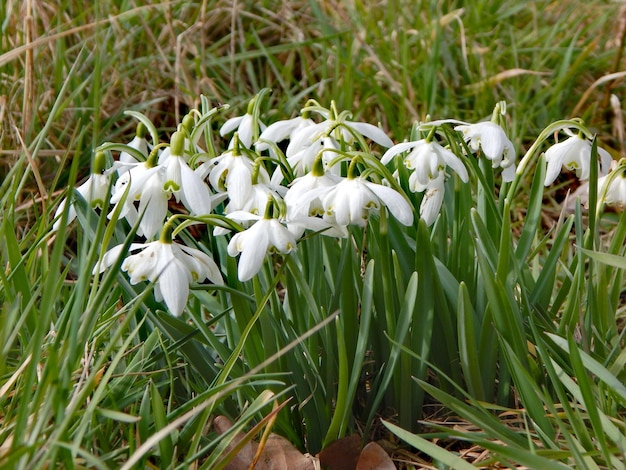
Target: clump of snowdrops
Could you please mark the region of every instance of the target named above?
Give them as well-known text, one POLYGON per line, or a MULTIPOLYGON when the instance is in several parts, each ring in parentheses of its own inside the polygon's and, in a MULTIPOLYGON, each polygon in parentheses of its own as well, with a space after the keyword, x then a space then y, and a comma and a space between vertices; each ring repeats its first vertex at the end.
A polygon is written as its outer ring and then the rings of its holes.
MULTIPOLYGON (((121 270, 131 279, 123 297, 130 303, 146 287, 154 288, 155 308, 202 323, 209 316, 216 332, 202 331, 207 358, 222 354, 226 343, 225 367, 214 372, 221 381, 235 370, 235 356, 251 369, 332 315, 335 322, 274 362, 270 370, 278 374, 299 405, 276 426, 315 451, 359 425, 369 429, 382 409, 393 410, 404 430, 417 430, 426 392, 459 415, 502 432, 506 446, 560 448, 554 436, 575 432, 581 409, 590 414, 601 398, 572 382, 602 362, 598 380, 586 379, 589 386, 603 382, 611 398, 590 419, 608 434, 604 441, 580 443, 610 460, 624 438, 623 426, 611 424, 626 400, 618 381, 621 333, 615 323, 622 283, 622 256, 626 226, 621 216, 601 222, 607 203, 620 211, 626 205, 625 162, 615 163, 580 119, 550 123, 521 156, 506 132, 506 104, 498 102, 490 119, 472 124, 448 118, 415 123, 404 141, 395 144, 377 124, 357 121, 349 111, 309 100, 296 116, 266 124, 262 115, 268 90, 251 99, 245 114, 229 118, 229 106, 212 107, 204 96, 200 109, 190 111, 165 143, 147 116, 129 112, 138 122, 136 137, 129 143, 105 143, 94 151, 91 176, 58 206, 54 229, 65 227, 83 209, 97 208, 110 223, 102 253, 93 269, 94 277, 109 270, 121 270), (583 197, 548 228, 541 223, 544 188, 554 184, 563 170, 580 179, 583 197), (484 402, 520 408, 534 441, 501 430, 484 402), (576 401, 581 408, 568 405, 564 420, 549 420, 550 409, 576 401), (600 235, 601 229, 614 234, 609 244, 600 235), (428 370, 438 378, 428 381, 428 370)), ((414 446, 433 451, 418 436, 387 426, 414 446)), ((562 458, 574 463, 584 459, 579 449, 562 458)), ((473 437, 486 446, 485 437, 473 437)))

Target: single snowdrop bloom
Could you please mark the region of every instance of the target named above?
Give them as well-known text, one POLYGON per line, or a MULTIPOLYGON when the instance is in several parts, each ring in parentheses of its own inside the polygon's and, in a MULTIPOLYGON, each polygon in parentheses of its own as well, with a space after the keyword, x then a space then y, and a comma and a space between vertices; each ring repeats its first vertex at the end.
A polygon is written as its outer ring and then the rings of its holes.
POLYGON ((238 135, 236 132, 233 138, 233 147, 223 153, 219 156, 203 164, 195 170, 202 179, 208 176, 209 182, 216 192, 226 192, 234 207, 239 208, 243 207, 250 195, 254 178, 259 183, 269 184, 270 180, 269 175, 264 167, 259 165, 255 166, 255 162, 247 155, 242 152, 239 146, 238 135))
POLYGON ((378 144, 384 147, 391 147, 393 143, 383 130, 373 124, 362 122, 350 121, 351 113, 346 110, 338 114, 335 102, 332 100, 330 110, 326 110, 316 106, 309 108, 313 111, 316 111, 327 120, 318 124, 318 131, 334 137, 337 141, 342 140, 348 144, 352 144, 362 136, 366 137, 378 144))
POLYGON ((411 185, 410 189, 415 192, 422 191, 429 185, 432 180, 438 179, 444 173, 447 165, 455 171, 463 182, 467 182, 469 178, 467 170, 461 159, 453 153, 436 142, 427 138, 418 141, 401 143, 394 146, 385 153, 381 159, 381 163, 386 164, 395 156, 410 149, 410 151, 403 160, 404 165, 409 169, 414 170, 410 178, 411 185))
POLYGON ((212 209, 212 201, 208 186, 204 182, 200 175, 190 168, 184 158, 185 134, 182 130, 173 133, 170 145, 170 154, 165 164, 166 179, 163 190, 172 192, 178 201, 182 201, 183 204, 192 215, 205 215, 210 213, 212 209))
POLYGON ((346 226, 342 226, 336 223, 333 218, 329 217, 323 218, 311 216, 305 216, 301 214, 285 219, 284 222, 288 229, 296 239, 300 239, 304 234, 307 229, 313 232, 319 232, 321 235, 338 238, 347 238, 349 234, 346 226))
MULTIPOLYGON (((190 284, 207 279, 217 285, 224 285, 220 270, 214 261, 202 251, 172 242, 170 233, 165 233, 160 240, 147 243, 137 243, 131 244, 129 251, 138 253, 129 255, 123 262, 121 267, 123 271, 127 272, 133 285, 143 281, 155 282, 154 289, 157 301, 164 301, 169 311, 176 316, 180 316, 188 300, 190 284)), ((102 272, 107 268, 115 263, 122 251, 124 245, 119 245, 105 253, 99 265, 94 268, 94 272, 102 272)), ((166 226, 164 232, 169 231, 166 226)))
MULTIPOLYGON (((165 169, 159 166, 149 167, 143 162, 119 178, 128 175, 127 181, 116 184, 116 189, 111 198, 111 204, 123 204, 119 216, 126 219, 131 225, 135 225, 141 214, 137 234, 151 239, 161 229, 168 210, 168 202, 171 196, 170 192, 164 190, 165 176, 165 169), (130 185, 127 194, 125 190, 126 185, 130 185), (135 207, 135 201, 139 201, 139 206, 135 207)), ((115 211, 115 207, 108 215, 110 219, 115 211)))
MULTIPOLYGON (((127 144, 130 148, 139 152, 144 158, 140 160, 126 151, 122 151, 119 157, 119 161, 123 163, 137 163, 146 159, 147 159, 149 152, 148 147, 148 143, 145 137, 147 132, 147 130, 143 123, 139 122, 136 130, 136 134, 132 140, 127 144)), ((122 173, 126 167, 122 166, 118 171, 118 174, 122 173)))
MULTIPOLYGON (((305 151, 312 145, 313 149, 308 159, 303 160, 312 162, 320 148, 319 143, 325 139, 323 146, 331 145, 335 148, 340 148, 339 142, 351 145, 365 137, 384 147, 391 147, 393 143, 383 130, 369 123, 349 121, 350 113, 346 111, 338 114, 333 101, 330 110, 316 106, 307 107, 303 110, 319 113, 325 120, 316 124, 304 127, 293 133, 285 154, 288 159, 305 151)), ((306 169, 297 176, 305 174, 309 169, 306 169)), ((304 158, 300 155, 299 159, 304 158)))
MULTIPOLYGON (((554 182, 563 167, 571 171, 575 171, 576 175, 581 181, 588 180, 590 176, 592 143, 579 134, 571 136, 565 140, 550 147, 545 153, 545 158, 547 162, 547 169, 544 183, 546 187, 554 182)), ((609 153, 598 146, 598 154, 600 161, 599 175, 602 176, 607 174, 610 168, 612 159, 609 153)))
MULTIPOLYGON (((245 114, 241 116, 230 118, 224 123, 220 129, 220 135, 224 136, 236 131, 239 137, 239 142, 247 148, 251 148, 255 139, 258 139, 259 131, 263 132, 267 127, 258 117, 258 109, 255 111, 261 98, 270 89, 264 89, 249 102, 247 110, 245 114)), ((233 148, 234 142, 232 139, 229 144, 229 148, 233 148)))
POLYGON ((312 216, 322 216, 325 212, 320 196, 342 181, 340 177, 325 171, 322 161, 322 155, 318 155, 310 172, 303 176, 299 177, 294 180, 285 194, 284 199, 287 209, 287 220, 291 220, 303 217, 312 216))
POLYGON ((435 221, 440 211, 443 202, 445 189, 444 174, 440 173, 438 177, 429 181, 427 185, 421 190, 425 192, 420 207, 420 217, 425 221, 428 226, 432 225, 435 221))
MULTIPOLYGON (((109 196, 109 188, 111 177, 111 173, 104 170, 106 163, 106 159, 104 153, 98 152, 94 158, 93 171, 87 180, 83 183, 75 188, 82 198, 89 203, 92 208, 98 208, 103 209, 109 196)), ((68 196, 62 200, 54 214, 55 221, 52 230, 56 231, 60 228, 61 222, 61 216, 72 196, 68 196)), ((73 202, 71 202, 68 209, 67 224, 73 221, 77 215, 73 202)))
POLYGON ((462 132, 464 139, 468 144, 471 151, 476 152, 480 149, 483 155, 492 162, 492 167, 495 168, 499 167, 503 169, 502 175, 503 181, 508 182, 513 181, 515 174, 515 150, 513 145, 500 125, 490 121, 473 124, 455 126, 455 130, 462 132))
POLYGON ((233 200, 231 200, 225 209, 225 213, 231 212, 235 210, 241 210, 249 212, 253 214, 262 214, 265 210, 268 198, 270 197, 276 200, 282 200, 282 199, 288 189, 283 186, 277 186, 265 183, 253 183, 250 191, 249 196, 243 206, 239 208, 232 207, 233 200))
POLYGON ((338 175, 340 170, 339 165, 329 166, 331 161, 338 155, 337 151, 340 147, 338 143, 333 137, 328 136, 318 140, 313 141, 310 145, 302 147, 301 150, 293 154, 287 154, 287 161, 293 170, 295 176, 299 177, 304 175, 312 169, 315 159, 320 155, 325 168, 338 175))
POLYGON ((333 221, 340 225, 357 225, 364 227, 372 211, 377 212, 382 206, 386 206, 393 216, 403 225, 410 226, 413 222, 413 215, 410 205, 400 193, 391 188, 370 182, 360 176, 353 178, 346 178, 329 190, 322 200, 322 204, 325 210, 325 216, 334 217, 333 221))
POLYGON ((227 251, 230 256, 235 257, 240 254, 238 266, 238 279, 243 282, 248 280, 258 273, 267 254, 276 252, 286 254, 296 249, 297 241, 293 234, 277 219, 270 215, 273 202, 269 199, 264 217, 248 213, 235 213, 228 215, 235 220, 257 220, 251 227, 234 235, 228 244, 227 251))
POLYGON ((129 224, 134 226, 141 217, 137 231, 138 235, 150 238, 157 234, 162 227, 168 208, 168 202, 171 196, 171 192, 164 189, 166 178, 166 167, 156 165, 157 154, 155 149, 145 162, 134 164, 131 169, 120 176, 116 182, 111 196, 110 203, 116 206, 108 213, 108 218, 112 218, 118 206, 121 205, 119 217, 127 220, 129 224), (139 201, 138 209, 134 204, 139 201))
POLYGON ((320 197, 324 211, 324 218, 329 220, 341 226, 352 225, 365 226, 371 212, 377 212, 382 206, 386 206, 393 216, 402 224, 408 226, 413 223, 413 215, 412 208, 403 196, 392 188, 370 182, 361 176, 354 176, 355 164, 358 158, 353 158, 348 170, 348 176, 332 187, 314 190, 307 193, 309 198, 320 197))
POLYGON ((270 125, 260 134, 258 142, 255 145, 256 150, 260 151, 272 148, 267 142, 278 143, 291 138, 295 134, 302 129, 315 125, 315 122, 309 117, 309 113, 303 113, 302 115, 290 119, 278 121, 270 125))
MULTIPOLYGON (((263 213, 267 203, 268 197, 272 197, 276 200, 280 200, 288 188, 262 183, 252 184, 249 194, 247 198, 230 199, 224 210, 225 217, 232 218, 231 213, 239 214, 248 213, 257 216, 263 213), (238 207, 237 203, 241 204, 238 207)), ((212 233, 216 236, 228 233, 231 229, 219 226, 215 226, 212 233)), ((247 228, 250 224, 251 219, 246 219, 242 220, 236 220, 247 228)))
POLYGON ((609 174, 598 179, 598 190, 601 196, 602 196, 604 190, 604 202, 609 205, 612 206, 621 211, 626 210, 626 167, 622 166, 612 170, 609 174), (604 186, 608 184, 606 188, 604 186))

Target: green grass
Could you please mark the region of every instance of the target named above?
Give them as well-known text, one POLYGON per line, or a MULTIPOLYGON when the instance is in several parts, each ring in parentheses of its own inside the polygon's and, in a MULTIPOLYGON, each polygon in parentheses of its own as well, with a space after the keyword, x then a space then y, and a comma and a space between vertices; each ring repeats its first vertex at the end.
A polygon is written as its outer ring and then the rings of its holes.
MULTIPOLYGON (((53 235, 51 219, 64 190, 88 175, 94 149, 105 142, 129 142, 137 121, 123 112, 131 110, 149 117, 165 142, 187 111, 227 103, 232 107, 215 121, 244 113, 249 100, 265 86, 273 90, 260 107, 266 123, 295 116, 309 98, 353 112, 356 119, 379 124, 396 143, 408 139, 415 121, 450 118, 474 122, 488 118, 499 100, 507 102, 507 129, 521 158, 549 123, 580 116, 617 161, 621 156, 620 121, 611 112, 609 96, 624 94, 620 79, 593 86, 596 80, 621 69, 624 13, 619 2, 496 1, 456 2, 452 1, 318 2, 173 2, 139 7, 129 2, 4 2, 0 9, 0 464, 7 468, 185 468, 219 468, 233 434, 219 435, 211 426, 214 416, 225 415, 236 421, 233 431, 270 428, 313 455, 330 442, 356 431, 367 441, 385 438, 405 447, 414 460, 449 469, 504 465, 534 468, 622 468, 626 446, 623 308, 620 301, 626 222, 622 214, 576 210, 561 214, 561 203, 572 178, 562 177, 556 186, 543 189, 544 162, 537 151, 506 202, 489 169, 470 162, 470 185, 448 184, 444 214, 432 228, 419 223, 407 229, 385 216, 371 221, 366 235, 356 229, 342 242, 318 236, 301 243, 296 254, 268 262, 254 281, 238 282, 236 261, 226 255, 226 240, 205 233, 182 231, 179 239, 215 254, 225 276, 226 288, 195 287, 183 318, 172 318, 154 298, 148 285, 131 285, 125 275, 111 270, 97 280, 90 272, 104 248, 133 240, 124 229, 78 203, 79 222, 53 235), (489 452, 483 462, 460 461, 460 452, 474 445, 489 452), (290 401, 273 417, 272 407, 290 401)), ((452 137, 450 145, 461 153, 464 143, 452 137)), ((417 208, 420 197, 406 191, 417 208)))

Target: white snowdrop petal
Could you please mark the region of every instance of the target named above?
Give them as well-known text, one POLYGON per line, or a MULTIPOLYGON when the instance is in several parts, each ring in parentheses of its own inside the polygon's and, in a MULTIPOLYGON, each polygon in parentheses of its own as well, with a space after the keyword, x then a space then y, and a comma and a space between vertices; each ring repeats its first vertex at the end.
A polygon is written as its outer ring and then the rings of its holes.
POLYGON ((231 118, 226 121, 222 126, 220 129, 220 135, 223 136, 230 133, 239 127, 245 115, 244 116, 240 116, 231 118))
POLYGON ((355 122, 347 121, 346 125, 354 129, 361 134, 369 138, 378 144, 385 147, 393 147, 393 142, 382 129, 369 123, 359 122, 355 122))
POLYGON ((211 196, 208 188, 195 172, 185 164, 181 167, 182 187, 182 199, 184 204, 192 215, 202 215, 209 214, 212 209, 212 205, 211 196))
POLYGON ((433 181, 425 193, 420 206, 420 216, 428 226, 432 225, 435 221, 440 211, 444 196, 444 188, 443 177, 433 181))
POLYGON ((393 189, 380 185, 372 183, 368 183, 368 187, 385 205, 396 219, 404 225, 409 227, 413 222, 413 213, 410 205, 402 195, 393 189))
POLYGON ((172 257, 159 275, 158 280, 159 288, 164 301, 171 313, 175 316, 179 316, 183 311, 188 299, 189 293, 190 274, 172 255, 172 257))
POLYGON ((415 147, 418 142, 412 141, 410 142, 405 142, 397 144, 393 146, 386 151, 381 158, 381 163, 386 165, 388 163, 397 155, 402 153, 415 147))

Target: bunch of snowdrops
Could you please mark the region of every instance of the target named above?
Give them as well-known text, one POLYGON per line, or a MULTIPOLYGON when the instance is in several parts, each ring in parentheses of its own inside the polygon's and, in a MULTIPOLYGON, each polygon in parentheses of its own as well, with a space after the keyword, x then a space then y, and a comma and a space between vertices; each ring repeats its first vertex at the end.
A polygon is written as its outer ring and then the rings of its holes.
MULTIPOLYGON (((403 226, 412 226, 419 217, 430 227, 441 213, 447 188, 454 190, 454 180, 467 185, 478 158, 498 173, 503 186, 513 196, 523 172, 537 153, 536 149, 549 135, 563 131, 568 137, 546 150, 547 171, 544 185, 551 185, 563 168, 574 171, 581 181, 589 180, 592 164, 592 135, 579 120, 557 122, 546 129, 516 168, 516 151, 504 128, 506 106, 499 102, 490 121, 468 123, 452 119, 415 123, 410 140, 395 144, 380 127, 370 123, 354 121, 349 111, 339 111, 333 101, 328 109, 310 99, 297 116, 266 125, 260 116, 261 102, 270 90, 263 90, 250 101, 246 114, 225 120, 215 136, 214 123, 228 110, 228 106, 210 107, 208 100, 202 96, 202 109, 189 111, 167 143, 159 142, 159 132, 146 116, 130 111, 139 121, 135 138, 127 144, 105 143, 95 151, 91 176, 58 206, 54 230, 77 217, 73 202, 77 194, 95 208, 108 211, 108 218, 117 223, 126 222, 126 228, 144 239, 141 243, 119 244, 104 253, 92 273, 102 272, 124 256, 121 269, 129 274, 132 285, 144 281, 153 282, 156 300, 162 300, 173 315, 181 315, 187 303, 190 285, 206 281, 222 286, 223 276, 211 253, 174 240, 179 233, 194 224, 210 225, 213 236, 229 237, 228 256, 239 257, 238 272, 239 281, 252 280, 272 252, 287 255, 297 249, 299 241, 310 236, 349 238, 349 227, 365 228, 370 218, 386 211, 403 226), (408 196, 408 192, 419 194, 419 209, 408 196), (171 201, 182 204, 184 210, 172 211, 171 201)), ((598 174, 602 201, 621 207, 626 204, 626 182, 623 165, 609 176, 612 158, 600 147, 598 174)))

